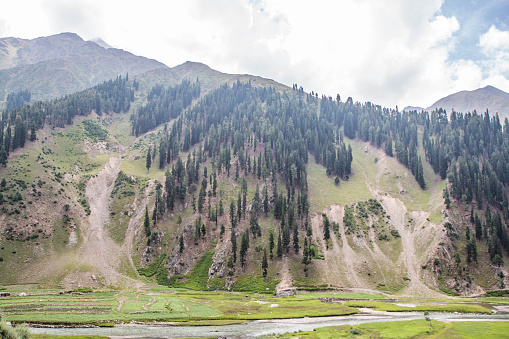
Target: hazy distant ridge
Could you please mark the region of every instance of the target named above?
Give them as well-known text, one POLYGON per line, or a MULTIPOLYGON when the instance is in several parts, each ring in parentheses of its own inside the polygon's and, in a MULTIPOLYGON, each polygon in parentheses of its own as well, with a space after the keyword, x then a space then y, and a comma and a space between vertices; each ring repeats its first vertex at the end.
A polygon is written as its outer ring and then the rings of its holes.
POLYGON ((32 93, 32 100, 44 100, 79 91, 115 77, 120 74, 124 75, 128 73, 133 76, 153 69, 167 67, 158 61, 135 55, 120 49, 112 48, 101 40, 93 41, 85 41, 75 33, 62 33, 53 36, 36 38, 31 40, 15 38, 6 38, 0 39, 0 102, 4 101, 8 93, 28 88, 32 93))
POLYGON ((491 116, 494 116, 497 111, 501 119, 509 116, 509 94, 492 86, 486 86, 486 87, 471 91, 461 91, 443 98, 437 101, 426 109, 429 111, 440 108, 446 109, 449 114, 454 109, 455 111, 464 113, 476 110, 478 114, 482 114, 488 109, 491 116))

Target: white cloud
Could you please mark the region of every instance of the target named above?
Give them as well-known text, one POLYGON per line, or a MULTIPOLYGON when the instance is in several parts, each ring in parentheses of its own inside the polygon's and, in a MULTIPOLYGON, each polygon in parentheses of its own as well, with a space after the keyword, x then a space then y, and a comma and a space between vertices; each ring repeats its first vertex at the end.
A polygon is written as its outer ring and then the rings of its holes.
POLYGON ((483 51, 488 54, 494 51, 509 51, 509 31, 501 31, 497 29, 493 24, 487 33, 483 34, 480 38, 479 44, 483 51))
MULTIPOLYGON (((337 1, 317 0, 312 3, 292 0, 221 0, 158 1, 110 0, 105 1, 77 0, 68 5, 65 0, 17 0, 0 3, 0 34, 28 38, 53 34, 63 31, 74 31, 86 39, 100 37, 113 46, 175 66, 188 60, 203 62, 220 71, 231 73, 247 73, 275 79, 288 85, 297 83, 307 90, 334 96, 337 92, 344 98, 350 96, 359 101, 369 101, 391 107, 409 105, 428 106, 440 97, 463 89, 475 89, 489 80, 494 85, 507 83, 504 72, 509 72, 507 58, 509 33, 493 27, 479 39, 479 48, 486 52, 484 61, 475 63, 469 60, 451 61, 449 57, 457 43, 454 36, 461 28, 457 18, 441 16, 442 0, 425 1, 415 0, 347 0, 337 1)), ((501 89, 509 90, 509 86, 505 85, 501 89)))
POLYGON ((484 69, 485 77, 482 81, 482 85, 491 85, 499 88, 505 91, 509 91, 509 81, 506 76, 509 72, 509 31, 504 31, 498 30, 495 26, 491 26, 488 32, 480 36, 479 45, 483 54, 486 56, 482 63, 484 69))
POLYGON ((79 32, 82 37, 86 39, 90 39, 99 36, 102 31, 102 24, 103 20, 101 12, 96 1, 88 0, 73 1, 61 0, 43 0, 42 5, 43 9, 47 16, 51 30, 57 32, 79 32))

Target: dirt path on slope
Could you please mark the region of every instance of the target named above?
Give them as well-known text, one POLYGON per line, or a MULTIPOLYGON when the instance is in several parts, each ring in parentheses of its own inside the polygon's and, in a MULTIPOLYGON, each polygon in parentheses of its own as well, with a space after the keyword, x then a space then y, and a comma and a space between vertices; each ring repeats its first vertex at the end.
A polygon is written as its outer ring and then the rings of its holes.
POLYGON ((388 195, 380 195, 378 192, 373 190, 372 193, 382 205, 390 218, 392 224, 400 234, 402 243, 402 251, 398 261, 405 265, 407 274, 410 279, 409 285, 404 292, 413 295, 441 296, 441 295, 427 287, 420 279, 420 263, 416 255, 416 251, 414 243, 416 234, 412 230, 407 224, 410 215, 407 211, 406 207, 400 199, 394 198, 388 195))
POLYGON ((343 222, 344 214, 344 207, 340 205, 335 204, 329 207, 328 215, 331 223, 335 221, 340 225, 339 230, 342 242, 342 246, 341 247, 336 235, 332 229, 331 232, 331 238, 333 245, 329 256, 333 260, 336 273, 338 276, 340 268, 346 266, 348 274, 344 274, 347 281, 343 281, 339 276, 338 280, 342 282, 341 286, 345 286, 348 281, 350 286, 361 287, 365 286, 364 282, 359 277, 354 268, 354 262, 357 260, 355 251, 350 247, 346 236, 343 222))
MULTIPOLYGON (((128 262, 135 272, 137 272, 137 270, 132 259, 132 255, 133 241, 138 229, 141 224, 141 220, 144 216, 145 208, 149 201, 149 193, 154 190, 155 186, 154 180, 150 180, 145 190, 142 194, 141 201, 141 206, 138 207, 139 201, 139 193, 132 204, 134 211, 135 211, 129 222, 127 230, 126 230, 124 242, 121 249, 124 255, 127 256, 128 262)), ((142 283, 141 283, 136 287, 141 287, 142 283)))
POLYGON ((120 157, 111 157, 102 170, 95 176, 91 178, 87 184, 85 194, 88 199, 91 211, 88 222, 82 226, 83 243, 79 251, 81 262, 96 268, 99 281, 106 286, 119 287, 125 287, 134 285, 138 282, 120 273, 119 273, 121 262, 122 252, 119 247, 109 236, 105 228, 109 222, 110 216, 109 208, 111 191, 113 190, 115 181, 120 169, 120 165, 121 161, 120 157))
POLYGON ((318 213, 311 218, 311 224, 314 238, 325 260, 314 260, 313 264, 318 266, 325 281, 330 284, 337 286, 343 286, 348 285, 354 287, 363 287, 365 285, 359 277, 354 268, 354 263, 357 259, 355 251, 349 245, 345 236, 343 221, 344 207, 336 204, 322 211, 328 215, 331 222, 336 220, 340 225, 340 232, 342 240, 342 246, 340 246, 338 239, 332 229, 330 229, 332 246, 327 249, 324 237, 322 223, 322 214, 318 213))
MULTIPOLYGON (((402 243, 402 252, 398 260, 405 265, 407 274, 410 279, 410 283, 404 292, 413 295, 442 296, 428 287, 420 280, 420 272, 421 266, 419 260, 416 255, 415 242, 415 238, 417 234, 411 227, 407 226, 407 222, 413 213, 408 213, 407 208, 401 200, 380 192, 376 187, 379 186, 380 179, 384 172, 387 165, 385 155, 381 155, 378 165, 377 174, 375 178, 376 183, 371 183, 365 172, 365 183, 373 196, 381 203, 390 218, 392 224, 400 234, 402 243)), ((419 213, 425 215, 423 211, 419 213)))
POLYGON ((280 273, 281 273, 281 280, 276 287, 276 293, 279 293, 280 291, 292 288, 293 282, 288 265, 288 263, 289 259, 284 256, 282 261, 283 265, 283 266, 280 273))

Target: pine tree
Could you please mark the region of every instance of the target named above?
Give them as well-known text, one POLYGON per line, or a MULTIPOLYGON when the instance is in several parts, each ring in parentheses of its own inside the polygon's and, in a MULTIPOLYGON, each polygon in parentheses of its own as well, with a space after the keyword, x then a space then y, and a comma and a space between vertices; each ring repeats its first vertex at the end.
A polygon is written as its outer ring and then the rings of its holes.
POLYGON ((241 245, 240 254, 241 266, 244 267, 245 263, 245 257, 247 253, 249 246, 249 232, 247 231, 243 233, 241 240, 241 245))
POLYGON ((447 209, 450 209, 451 200, 450 200, 448 188, 446 187, 444 191, 444 196, 443 194, 444 199, 444 203, 445 203, 447 209))
POLYGON ((265 215, 266 216, 268 215, 269 209, 269 204, 268 193, 267 186, 265 183, 263 190, 264 199, 263 203, 263 207, 265 215))
POLYGON ((236 252, 237 250, 237 245, 235 232, 236 231, 232 230, 231 235, 232 250, 233 260, 234 264, 236 262, 237 256, 236 252))
POLYGON ((151 234, 150 225, 150 221, 148 212, 148 208, 146 207, 144 222, 144 228, 146 236, 149 237, 151 234))
POLYGON ((184 247, 184 240, 182 235, 180 236, 179 247, 179 252, 182 253, 183 253, 184 247))
POLYGON ((268 262, 267 257, 267 253, 265 248, 264 247, 264 252, 262 262, 263 277, 266 278, 267 276, 268 262))
POLYGON ((274 241, 274 234, 272 230, 271 229, 269 236, 269 243, 270 259, 274 258, 273 257, 274 241))
POLYGON ((278 258, 281 258, 283 253, 282 240, 281 232, 280 232, 278 237, 277 246, 277 254, 278 258))
POLYGON ((146 158, 146 167, 148 172, 149 172, 152 162, 151 150, 151 146, 149 146, 149 147, 146 158))
POLYGON ((326 214, 323 214, 323 222, 324 234, 324 238, 326 242, 326 246, 328 250, 328 241, 330 238, 330 223, 328 218, 326 214))
POLYGON ((230 206, 230 216, 231 226, 233 230, 236 226, 235 202, 232 199, 230 206))
POLYGON ((299 250, 299 244, 298 229, 297 225, 294 225, 293 232, 293 245, 295 253, 298 254, 299 250))

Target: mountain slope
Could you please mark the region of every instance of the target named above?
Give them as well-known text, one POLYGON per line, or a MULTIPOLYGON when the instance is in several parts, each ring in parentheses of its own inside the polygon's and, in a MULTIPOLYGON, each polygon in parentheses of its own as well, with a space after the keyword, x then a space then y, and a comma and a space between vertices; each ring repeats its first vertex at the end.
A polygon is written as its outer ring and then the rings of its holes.
POLYGON ((8 93, 26 89, 32 93, 32 100, 46 100, 88 88, 101 82, 128 73, 132 76, 157 68, 166 67, 165 65, 157 61, 134 55, 122 50, 111 48, 105 48, 92 41, 85 41, 77 35, 72 33, 64 33, 56 35, 29 40, 13 38, 6 38, 0 39, 0 103, 4 102, 8 93))
POLYGON ((450 113, 453 109, 458 112, 467 113, 476 110, 478 114, 483 114, 488 109, 492 117, 498 112, 502 123, 505 117, 509 118, 509 94, 492 86, 486 86, 486 87, 471 91, 463 91, 450 95, 439 100, 427 108, 426 110, 431 111, 440 108, 446 109, 450 113))
POLYGON ((500 287, 509 272, 500 262, 506 260, 509 241, 501 220, 509 215, 502 187, 507 184, 503 164, 509 155, 497 153, 491 145, 504 143, 507 137, 495 124, 477 116, 453 124, 418 113, 403 113, 373 105, 321 99, 256 76, 224 74, 199 63, 187 62, 176 67, 155 69, 128 79, 122 77, 68 97, 14 109, 11 116, 3 115, 0 149, 11 151, 5 165, 0 170, 0 225, 0 284, 35 282, 51 286, 135 288, 148 281, 174 287, 265 292, 289 288, 312 289, 348 289, 404 295, 439 296, 439 291, 469 295, 500 287), (475 222, 467 221, 470 207, 482 231, 474 238, 469 232, 475 222), (475 166, 477 153, 494 165, 475 166), (494 217, 490 219, 489 208, 483 213, 486 202, 490 202, 494 217), (265 278, 263 264, 264 252, 268 258, 265 278), (471 246, 479 246, 473 260, 471 246), (480 137, 496 142, 477 142, 480 137))

